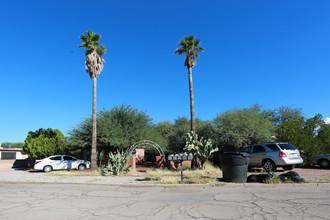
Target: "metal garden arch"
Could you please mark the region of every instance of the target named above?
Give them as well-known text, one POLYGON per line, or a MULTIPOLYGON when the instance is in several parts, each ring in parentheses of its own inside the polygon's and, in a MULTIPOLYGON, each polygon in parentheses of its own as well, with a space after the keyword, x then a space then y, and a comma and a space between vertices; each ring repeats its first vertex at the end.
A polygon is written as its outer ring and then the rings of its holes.
POLYGON ((147 146, 151 146, 155 148, 156 148, 156 149, 160 155, 161 156, 165 156, 164 152, 160 146, 156 143, 152 141, 148 140, 142 140, 140 141, 139 141, 134 144, 130 147, 130 150, 133 151, 137 148, 143 148, 143 149, 147 147, 147 146))

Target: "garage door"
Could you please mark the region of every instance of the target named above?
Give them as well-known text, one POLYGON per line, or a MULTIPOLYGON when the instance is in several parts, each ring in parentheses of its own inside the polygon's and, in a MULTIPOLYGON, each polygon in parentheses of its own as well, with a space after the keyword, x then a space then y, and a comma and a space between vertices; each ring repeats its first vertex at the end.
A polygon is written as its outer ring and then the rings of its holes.
POLYGON ((1 160, 9 160, 16 159, 16 152, 2 152, 1 155, 1 160))

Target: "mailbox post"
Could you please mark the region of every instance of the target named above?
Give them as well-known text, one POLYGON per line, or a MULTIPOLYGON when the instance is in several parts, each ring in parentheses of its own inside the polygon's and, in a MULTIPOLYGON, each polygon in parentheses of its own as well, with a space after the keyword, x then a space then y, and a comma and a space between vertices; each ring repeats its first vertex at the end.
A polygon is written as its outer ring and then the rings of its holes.
POLYGON ((168 160, 171 161, 173 161, 176 165, 177 168, 177 164, 180 163, 181 171, 181 181, 183 181, 183 169, 182 162, 185 161, 190 160, 190 162, 193 158, 193 156, 190 152, 190 154, 185 153, 183 154, 171 154, 168 156, 168 160))

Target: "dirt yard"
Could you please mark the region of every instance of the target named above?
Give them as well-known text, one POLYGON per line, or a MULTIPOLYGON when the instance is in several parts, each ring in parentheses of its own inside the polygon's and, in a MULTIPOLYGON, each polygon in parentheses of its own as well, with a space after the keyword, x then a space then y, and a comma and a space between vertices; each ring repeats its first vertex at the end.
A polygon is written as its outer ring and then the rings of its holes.
MULTIPOLYGON (((303 178, 307 181, 318 181, 325 178, 328 180, 326 181, 330 181, 330 169, 324 169, 318 168, 314 167, 316 168, 296 168, 292 170, 295 171, 303 178)), ((283 171, 281 170, 280 172, 276 172, 276 175, 287 172, 288 171, 283 171)))
MULTIPOLYGON (((318 182, 323 179, 326 179, 329 183, 330 179, 330 169, 321 169, 316 167, 314 168, 296 168, 292 170, 295 171, 303 178, 307 181, 313 181, 318 182)), ((15 160, 0 160, 0 169, 11 169, 15 160)), ((141 175, 138 176, 143 176, 146 170, 143 166, 139 166, 136 168, 140 171, 141 175)), ((260 173, 260 169, 256 169, 254 170, 250 170, 248 175, 251 174, 255 174, 260 173)), ((279 167, 275 174, 278 175, 289 171, 285 171, 280 168, 279 167)))
POLYGON ((16 160, 0 160, 0 169, 8 169, 12 168, 13 164, 15 161, 16 160))

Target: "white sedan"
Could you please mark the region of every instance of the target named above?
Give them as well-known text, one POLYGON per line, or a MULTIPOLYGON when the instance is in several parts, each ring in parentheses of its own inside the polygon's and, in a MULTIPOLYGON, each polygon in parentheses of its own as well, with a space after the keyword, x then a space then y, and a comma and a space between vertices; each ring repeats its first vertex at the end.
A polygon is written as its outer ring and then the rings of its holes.
POLYGON ((85 170, 86 168, 90 168, 90 161, 80 160, 74 157, 66 155, 54 155, 56 156, 51 156, 47 158, 40 160, 36 160, 34 167, 34 169, 38 170, 42 170, 46 172, 51 172, 52 170, 71 169, 85 170))

